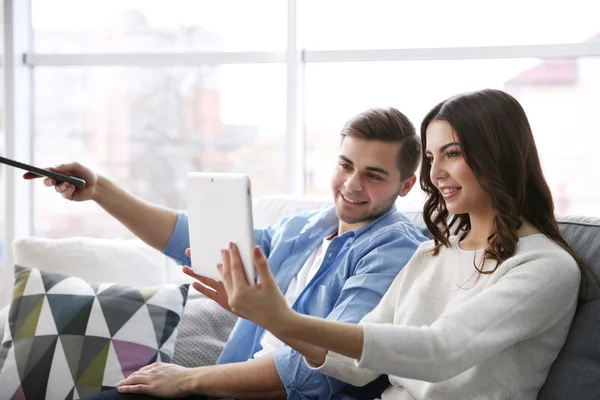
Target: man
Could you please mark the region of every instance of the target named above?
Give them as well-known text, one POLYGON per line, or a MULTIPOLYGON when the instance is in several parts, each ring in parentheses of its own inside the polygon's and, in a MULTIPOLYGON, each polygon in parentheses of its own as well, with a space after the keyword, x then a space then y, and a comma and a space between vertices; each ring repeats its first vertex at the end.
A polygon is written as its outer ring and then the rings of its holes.
MULTIPOLYGON (((411 122, 395 108, 369 109, 353 118, 342 128, 340 150, 332 180, 334 203, 329 209, 302 213, 282 220, 268 228, 255 230, 256 242, 264 251, 278 283, 293 308, 306 314, 355 323, 376 306, 392 281, 425 237, 405 216, 395 210, 394 204, 398 196, 405 196, 416 182, 415 172, 421 156, 419 139, 411 122)), ((303 357, 251 322, 239 319, 216 365, 188 369, 174 365, 157 363, 142 369, 118 384, 120 393, 140 393, 160 397, 184 397, 195 394, 216 397, 250 398, 327 399, 337 396, 345 384, 308 368, 304 362, 303 357)), ((88 182, 84 190, 65 183, 55 187, 65 198, 76 201, 94 200, 141 239, 184 265, 190 265, 189 252, 188 222, 186 214, 147 203, 126 192, 107 179, 75 163, 52 168, 57 172, 79 176, 88 182)), ((227 299, 221 283, 206 278, 196 277, 203 283, 213 288, 215 293, 194 282, 195 288, 228 309, 227 299)), ((119 398, 119 393, 101 394, 97 398, 119 398)), ((45 184, 50 187, 56 183, 46 178, 45 184)), ((186 273, 194 275, 189 268, 183 268, 186 273)))

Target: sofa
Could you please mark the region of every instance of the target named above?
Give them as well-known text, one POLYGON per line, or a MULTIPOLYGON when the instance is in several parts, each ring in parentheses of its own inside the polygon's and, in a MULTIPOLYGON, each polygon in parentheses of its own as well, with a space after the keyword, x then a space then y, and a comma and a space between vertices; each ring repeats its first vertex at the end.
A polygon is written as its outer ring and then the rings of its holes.
MULTIPOLYGON (((109 279, 125 284, 141 286, 150 284, 171 283, 183 284, 191 281, 173 261, 138 240, 127 240, 84 238, 50 239, 29 237, 17 239, 12 246, 16 264, 39 269, 56 269, 61 273, 74 275, 86 280, 100 282, 109 279), (113 273, 107 273, 108 265, 113 273)), ((600 289, 595 279, 590 276, 582 284, 582 298, 565 345, 551 368, 546 382, 539 395, 539 399, 600 399, 600 289)), ((180 323, 172 362, 186 366, 208 365, 215 362, 235 322, 236 318, 191 288, 180 323)), ((586 264, 587 269, 600 277, 600 219, 591 217, 569 216, 559 216, 560 232, 586 264)), ((331 204, 330 198, 285 196, 266 196, 255 200, 253 209, 255 227, 274 223, 282 217, 301 211, 325 207, 331 204)), ((406 205, 400 198, 397 205, 424 233, 428 234, 418 205, 406 205)), ((0 310, 0 333, 4 332, 8 306, 0 310)))

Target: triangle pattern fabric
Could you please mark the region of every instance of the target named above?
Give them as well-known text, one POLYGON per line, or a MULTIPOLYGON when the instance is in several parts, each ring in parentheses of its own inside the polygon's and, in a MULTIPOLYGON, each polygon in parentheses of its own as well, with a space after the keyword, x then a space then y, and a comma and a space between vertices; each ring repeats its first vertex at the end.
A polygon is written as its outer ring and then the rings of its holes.
POLYGON ((15 277, 16 277, 13 290, 13 300, 22 297, 24 292, 27 281, 30 274, 31 270, 27 269, 27 270, 22 269, 18 270, 15 266, 15 277))
POLYGON ((144 302, 148 302, 148 300, 154 296, 160 289, 162 285, 158 285, 154 286, 141 288, 139 290, 144 300, 144 302))
POLYGON ((35 332, 35 336, 52 335, 58 335, 58 333, 51 309, 48 300, 46 296, 44 296, 43 302, 40 313, 36 331, 35 332))
POLYGON ((111 337, 115 335, 123 326, 139 309, 144 303, 135 300, 118 298, 110 296, 103 295, 112 289, 108 288, 101 294, 99 294, 97 298, 103 311, 105 318, 111 337), (119 313, 111 312, 111 310, 119 309, 119 313))
POLYGON ((21 380, 25 378, 25 373, 27 364, 33 345, 34 337, 29 338, 21 339, 18 346, 13 345, 14 355, 17 369, 20 379, 21 380))
POLYGON ((136 338, 136 343, 158 350, 159 347, 155 336, 147 333, 154 332, 154 327, 147 307, 144 305, 133 315, 113 337, 115 339, 125 341, 131 340, 131 338, 136 338))
MULTIPOLYGON (((21 381, 28 379, 31 375, 33 370, 35 370, 38 365, 42 364, 44 360, 51 360, 54 353, 55 347, 58 337, 56 336, 43 336, 39 337, 35 337, 31 346, 31 350, 25 366, 24 372, 22 376, 21 381)), ((49 362, 46 368, 50 368, 49 362)), ((42 376, 48 376, 46 374, 42 376)))
POLYGON ((11 334, 13 338, 16 338, 17 334, 21 329, 23 325, 27 320, 39 302, 40 298, 43 298, 43 295, 35 295, 29 296, 21 297, 14 299, 11 304, 11 310, 14 306, 14 309, 18 310, 18 314, 14 315, 9 315, 9 323, 11 327, 11 334))
POLYGON ((79 278, 73 277, 66 277, 51 288, 46 293, 55 295, 59 294, 68 295, 91 296, 97 295, 90 285, 85 281, 79 278))
POLYGON ((60 338, 67 362, 73 383, 77 380, 81 355, 83 354, 84 337, 79 335, 61 335, 60 338))
POLYGON ((49 375, 46 396, 47 399, 63 399, 67 397, 71 394, 74 383, 69 368, 63 347, 59 339, 56 344, 49 375))
POLYGON ((110 340, 107 340, 103 348, 93 360, 87 368, 81 375, 77 381, 78 386, 82 385, 95 387, 99 387, 102 385, 104 372, 106 364, 110 344, 110 340))
POLYGON ((81 279, 15 266, 14 299, 11 304, 0 351, 0 399, 24 400, 31 399, 79 399, 113 388, 115 384, 152 361, 171 362, 177 329, 186 300, 189 285, 166 285, 142 288, 106 283, 90 284, 81 279))
POLYGON ((95 296, 84 296, 61 294, 48 294, 47 296, 53 315, 56 325, 59 334, 69 334, 84 335, 86 328, 89 315, 95 296))
POLYGON ((100 305, 99 301, 96 297, 93 303, 91 309, 87 326, 85 334, 87 336, 94 336, 107 338, 111 338, 111 334, 107 325, 104 314, 100 305))
MULTIPOLYGON (((85 350, 81 356, 78 369, 77 377, 75 381, 76 385, 87 385, 87 383, 80 383, 84 374, 89 371, 91 364, 98 360, 98 356, 106 362, 106 356, 108 353, 108 345, 111 339, 94 337, 85 337, 83 347, 85 350), (103 351, 106 355, 102 355, 103 351)), ((89 381, 93 379, 96 375, 92 374, 97 370, 93 369, 85 378, 89 381)), ((102 382, 102 376, 98 380, 97 386, 100 386, 102 382)), ((104 370, 104 364, 102 367, 102 374, 104 370)), ((78 393, 82 394, 80 389, 78 393)))
POLYGON ((25 378, 21 380, 23 390, 27 399, 41 399, 45 397, 50 369, 57 341, 57 337, 47 336, 35 337, 30 356, 26 367, 25 378))
POLYGON ((154 327, 154 331, 156 335, 156 340, 160 348, 163 343, 161 340, 163 336, 164 331, 167 318, 167 314, 168 310, 162 307, 157 306, 150 304, 146 305, 154 327))
MULTIPOLYGON (((36 330, 44 299, 42 294, 42 298, 38 300, 31 312, 27 316, 18 330, 13 339, 16 340, 28 337, 34 337, 36 330)), ((39 295, 33 296, 25 296, 21 299, 30 299, 34 301, 38 299, 39 295)))
POLYGON ((166 284, 150 299, 148 300, 148 304, 157 305, 161 307, 166 308, 180 314, 183 309, 183 298, 180 291, 178 286, 166 284))
POLYGON ((161 362, 171 363, 172 361, 171 357, 169 355, 162 351, 159 351, 159 357, 161 362))
POLYGON ((66 276, 64 276, 57 274, 47 273, 43 273, 42 272, 41 277, 45 290, 46 293, 53 288, 56 284, 65 279, 66 279, 66 276))
POLYGON ((27 400, 22 386, 19 386, 19 387, 16 392, 15 392, 11 398, 11 400, 27 400))
POLYGON ((45 290, 41 276, 40 271, 36 269, 31 269, 26 285, 23 292, 23 296, 33 295, 40 294, 45 294, 46 290, 45 290))
POLYGON ((130 342, 121 341, 113 339, 112 343, 113 343, 124 377, 127 378, 132 373, 140 369, 140 365, 144 366, 148 364, 151 359, 155 356, 157 350, 156 349, 130 342))
POLYGON ((167 313, 164 326, 163 326, 161 338, 159 342, 159 347, 164 346, 167 341, 171 337, 173 333, 176 329, 180 320, 180 315, 170 310, 167 310, 167 313))
POLYGON ((102 386, 113 386, 117 383, 125 378, 121 369, 119 361, 115 350, 113 341, 111 341, 107 357, 106 363, 106 367, 104 371, 102 386), (119 368, 115 368, 115 366, 119 366, 119 368))
POLYGON ((95 290, 96 294, 98 295, 102 293, 109 288, 117 284, 113 283, 101 283, 95 290))

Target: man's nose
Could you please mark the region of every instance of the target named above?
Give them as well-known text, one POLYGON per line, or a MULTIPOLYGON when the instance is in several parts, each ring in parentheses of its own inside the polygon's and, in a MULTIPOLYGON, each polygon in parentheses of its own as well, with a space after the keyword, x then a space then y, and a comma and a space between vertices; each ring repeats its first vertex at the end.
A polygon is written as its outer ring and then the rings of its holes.
POLYGON ((350 175, 346 181, 345 185, 348 191, 360 191, 362 190, 362 186, 361 179, 358 173, 352 173, 354 174, 350 175))

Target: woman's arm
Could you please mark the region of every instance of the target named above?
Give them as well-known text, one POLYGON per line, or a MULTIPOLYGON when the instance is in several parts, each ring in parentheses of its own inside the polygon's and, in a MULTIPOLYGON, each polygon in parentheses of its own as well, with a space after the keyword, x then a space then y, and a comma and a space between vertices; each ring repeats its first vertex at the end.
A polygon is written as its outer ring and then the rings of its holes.
POLYGON ((328 350, 357 359, 361 357, 363 342, 363 331, 360 325, 331 321, 299 314, 290 308, 279 288, 270 270, 266 259, 258 245, 254 249, 253 254, 254 262, 259 274, 260 282, 255 286, 248 285, 241 263, 237 248, 233 243, 228 251, 224 251, 222 272, 223 278, 223 284, 228 295, 228 301, 231 310, 240 317, 251 320, 268 330, 285 343, 300 353, 311 363, 317 366, 323 364, 328 350))

